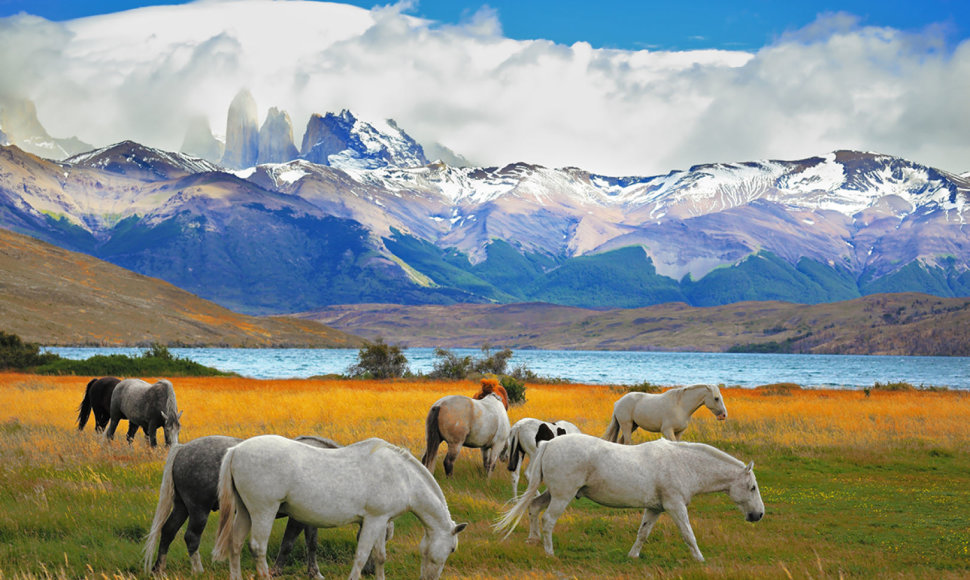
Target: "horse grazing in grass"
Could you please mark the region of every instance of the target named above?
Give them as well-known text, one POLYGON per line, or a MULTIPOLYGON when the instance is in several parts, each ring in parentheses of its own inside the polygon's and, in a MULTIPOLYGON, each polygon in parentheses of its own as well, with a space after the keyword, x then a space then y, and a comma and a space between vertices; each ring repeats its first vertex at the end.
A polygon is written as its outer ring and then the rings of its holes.
POLYGON ((95 432, 102 432, 110 419, 110 404, 112 393, 115 387, 122 379, 114 377, 93 378, 87 385, 84 396, 78 410, 77 422, 79 431, 84 429, 90 415, 93 411, 95 421, 95 432))
POLYGON ((671 441, 679 441, 683 432, 688 426, 691 416, 703 404, 720 420, 727 419, 727 411, 718 387, 711 385, 694 385, 672 389, 659 394, 631 392, 621 397, 615 404, 610 424, 603 438, 609 441, 624 443, 632 443, 632 432, 639 427, 652 432, 658 432, 671 441))
POLYGON ((528 510, 530 517, 529 541, 539 540, 539 515, 543 511, 541 530, 546 554, 554 555, 552 533, 556 522, 573 498, 584 497, 606 506, 645 508, 636 540, 627 556, 638 558, 643 544, 661 513, 665 511, 672 517, 695 559, 703 561, 688 518, 687 507, 694 495, 715 492, 726 492, 742 511, 749 522, 760 521, 765 510, 753 471, 753 463, 746 464, 715 448, 701 443, 675 442, 661 439, 630 446, 613 443, 591 436, 579 434, 556 438, 541 445, 529 466, 530 484, 528 489, 495 525, 497 531, 505 530, 506 538, 528 510), (536 498, 535 494, 543 481, 548 489, 536 498))
POLYGON ((105 433, 106 439, 112 440, 120 420, 125 419, 129 421, 127 440, 130 445, 139 428, 143 429, 151 447, 157 446, 156 433, 159 427, 163 428, 166 446, 178 444, 181 413, 178 409, 173 386, 170 381, 163 379, 151 385, 142 380, 129 378, 121 381, 116 385, 112 393, 110 408, 110 423, 105 433))
MULTIPOLYGON (((204 571, 198 549, 210 512, 218 509, 217 489, 220 464, 227 450, 241 442, 240 438, 214 435, 195 439, 184 445, 175 446, 170 450, 163 473, 157 506, 144 549, 144 566, 146 573, 164 574, 169 547, 185 520, 189 521, 184 537, 194 575, 204 571), (157 548, 157 558, 151 562, 157 548)), ((307 546, 307 567, 310 578, 321 577, 315 556, 317 532, 316 528, 304 525, 290 518, 285 529, 280 550, 274 566, 274 574, 281 571, 300 532, 304 532, 307 546)), ((301 435, 295 441, 322 448, 338 448, 339 444, 327 438, 301 435)), ((373 573, 373 562, 369 560, 363 571, 373 573)), ((388 527, 388 540, 393 532, 393 527, 388 527)))
POLYGON ((481 448, 486 477, 490 476, 498 460, 506 458, 510 425, 507 413, 508 399, 505 389, 494 380, 485 379, 480 392, 473 397, 458 395, 445 396, 433 404, 426 418, 426 449, 422 458, 423 465, 433 473, 437 452, 441 442, 446 441, 448 448, 444 461, 446 477, 452 475, 454 463, 463 447, 481 448))
POLYGON ((552 439, 557 436, 582 432, 577 427, 568 421, 562 420, 550 423, 533 418, 523 418, 512 425, 509 437, 509 451, 508 470, 512 472, 512 480, 513 496, 517 496, 518 492, 519 472, 524 459, 533 457, 540 442, 552 439))
POLYGON ((266 547, 276 514, 281 510, 311 527, 335 527, 355 523, 361 524, 355 557, 349 579, 358 580, 367 557, 373 553, 378 578, 384 578, 386 528, 393 519, 406 512, 413 512, 426 530, 420 543, 422 579, 437 580, 449 555, 457 548, 458 534, 467 525, 453 522, 443 493, 432 475, 407 451, 375 438, 336 449, 318 449, 276 435, 266 435, 249 439, 227 450, 221 464, 218 489, 220 517, 213 557, 217 560, 230 558, 230 579, 241 580, 240 556, 245 537, 249 535, 259 578, 268 579, 270 574, 266 559, 266 547))

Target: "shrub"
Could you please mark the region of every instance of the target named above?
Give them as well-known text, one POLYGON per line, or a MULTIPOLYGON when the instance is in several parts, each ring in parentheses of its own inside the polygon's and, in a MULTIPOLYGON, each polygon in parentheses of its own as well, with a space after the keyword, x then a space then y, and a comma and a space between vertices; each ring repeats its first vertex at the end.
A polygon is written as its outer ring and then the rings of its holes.
POLYGON ((57 354, 50 353, 39 353, 40 346, 36 344, 23 342, 19 336, 0 331, 0 370, 24 370, 51 362, 60 358, 57 354))
POLYGON ((474 371, 483 374, 505 375, 508 361, 513 355, 513 351, 509 348, 505 348, 493 354, 490 351, 490 345, 485 344, 480 347, 484 357, 474 362, 474 371))
POLYGON ((120 377, 147 376, 231 376, 235 374, 223 372, 188 359, 173 356, 163 344, 153 344, 138 357, 118 354, 108 355, 96 355, 84 360, 75 360, 60 358, 32 369, 38 374, 63 375, 116 376, 120 377))
POLYGON ((872 390, 881 391, 915 391, 916 387, 909 383, 905 382, 893 382, 881 383, 877 381, 873 384, 872 390))
POLYGON ((348 374, 354 377, 382 379, 391 378, 399 378, 409 371, 408 362, 400 346, 386 344, 381 337, 374 342, 368 342, 359 349, 357 362, 348 368, 348 374))
POLYGON ((433 369, 429 376, 434 378, 461 379, 467 378, 474 366, 471 356, 460 357, 445 349, 439 347, 435 349, 434 354, 437 358, 433 364, 433 369))
POLYGON ((518 379, 512 376, 503 376, 500 382, 503 388, 505 388, 509 401, 510 405, 517 405, 526 403, 525 393, 526 387, 524 381, 518 379))
POLYGON ((649 381, 645 381, 638 384, 633 385, 629 387, 629 392, 659 393, 664 392, 664 387, 650 383, 649 381))
POLYGON ((757 387, 757 390, 763 394, 768 395, 772 395, 791 396, 793 391, 797 391, 803 389, 800 385, 793 383, 774 383, 772 384, 761 385, 757 387))

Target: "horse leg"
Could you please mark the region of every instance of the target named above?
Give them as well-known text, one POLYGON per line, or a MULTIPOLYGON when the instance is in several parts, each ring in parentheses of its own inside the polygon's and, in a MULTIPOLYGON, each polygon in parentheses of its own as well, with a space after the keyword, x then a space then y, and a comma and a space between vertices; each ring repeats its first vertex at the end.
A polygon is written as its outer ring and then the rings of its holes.
POLYGON ((513 498, 518 497, 518 485, 520 476, 521 458, 513 470, 511 472, 511 476, 513 492, 513 498))
POLYGON ((105 436, 106 440, 113 440, 116 430, 121 419, 112 417, 109 424, 107 429, 105 432, 105 436))
POLYGON ((552 557, 554 553, 552 535, 553 529, 557 521, 575 495, 575 491, 564 497, 551 497, 547 508, 542 517, 542 529, 543 541, 545 552, 552 557))
POLYGON ((133 441, 134 437, 137 433, 139 426, 129 421, 129 427, 127 432, 126 439, 129 445, 131 445, 133 441))
POLYGON ((619 440, 619 443, 624 444, 632 444, 632 433, 635 429, 632 421, 620 421, 620 426, 621 432, 619 440))
POLYGON ((462 440, 457 442, 447 441, 448 449, 443 462, 445 470, 446 476, 450 477, 452 474, 454 464, 461 450, 464 440, 463 438, 462 440))
POLYGON ((693 556, 698 562, 703 562, 704 559, 697 545, 688 517, 687 506, 681 502, 675 502, 672 506, 665 503, 664 507, 676 524, 680 532, 683 539, 688 545, 693 556))
POLYGON ((388 519, 381 517, 364 517, 358 536, 358 542, 353 565, 348 580, 359 580, 363 568, 368 558, 372 558, 375 566, 375 575, 378 580, 384 579, 384 563, 386 559, 386 548, 384 540, 386 534, 388 519))
POLYGON ((323 580, 324 576, 320 573, 316 557, 317 539, 318 531, 316 527, 310 526, 304 526, 304 535, 307 553, 307 572, 310 579, 323 580))
POLYGON ((193 574, 201 574, 204 570, 199 552, 201 537, 207 523, 209 512, 208 508, 202 508, 196 507, 189 512, 189 522, 184 537, 185 544, 190 558, 193 574))
POLYGON ((242 580, 241 567, 241 557, 242 547, 248 534, 252 526, 250 513, 238 496, 234 500, 236 507, 236 515, 232 523, 232 530, 230 544, 229 548, 230 580, 242 580))
POLYGON ((629 558, 639 558, 642 546, 649 535, 654 525, 662 512, 648 508, 644 512, 636 539, 628 554, 629 558))
POLYGON ((272 531, 273 522, 275 521, 275 515, 278 511, 279 505, 274 508, 265 512, 269 516, 263 515, 256 517, 251 517, 250 546, 256 566, 258 577, 264 580, 269 580, 271 576, 270 570, 266 559, 268 542, 272 531))
POLYGON ((680 437, 679 436, 681 432, 676 432, 673 425, 664 422, 661 427, 661 433, 663 437, 671 441, 679 441, 680 437))
POLYGON ((540 532, 541 528, 539 519, 542 512, 550 505, 551 493, 547 490, 533 499, 529 505, 529 535, 527 539, 527 543, 537 543, 540 539, 540 532))
MULTIPOLYGON (((309 531, 310 528, 290 517, 287 522, 279 551, 275 560, 272 571, 273 575, 277 575, 281 574, 297 538, 303 530, 309 531)), ((308 534, 306 541, 308 552, 308 568, 310 567, 309 558, 310 539, 308 534)), ((315 536, 316 528, 313 528, 315 536)), ((315 566, 315 560, 312 565, 315 566)), ((311 576, 316 577, 312 573, 311 576)))
POLYGON ((483 447, 482 452, 483 464, 485 471, 486 478, 490 478, 491 475, 498 460, 498 452, 495 447, 491 447, 487 448, 483 447))
POLYGON ((176 493, 173 503, 173 509, 164 523, 160 534, 158 551, 157 556, 152 568, 152 574, 163 574, 165 569, 168 549, 188 515, 187 511, 184 504, 176 493))

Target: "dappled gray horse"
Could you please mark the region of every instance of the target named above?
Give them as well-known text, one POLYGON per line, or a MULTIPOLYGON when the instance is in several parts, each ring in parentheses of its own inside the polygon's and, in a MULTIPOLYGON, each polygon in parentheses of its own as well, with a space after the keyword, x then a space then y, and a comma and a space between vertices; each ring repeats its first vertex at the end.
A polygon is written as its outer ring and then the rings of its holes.
POLYGON ((762 518, 765 510, 753 470, 753 463, 746 464, 713 447, 698 443, 676 442, 660 439, 631 446, 608 442, 588 435, 577 434, 555 438, 540 445, 529 466, 530 486, 494 526, 509 535, 527 511, 530 516, 529 541, 539 539, 539 517, 543 511, 541 530, 546 554, 554 555, 552 533, 556 522, 573 498, 585 497, 604 506, 644 508, 636 540, 627 556, 634 558, 639 557, 641 547, 661 513, 666 512, 672 517, 695 559, 703 561, 688 518, 687 507, 695 494, 726 492, 745 515, 747 521, 756 522, 762 518), (539 496, 535 495, 542 481, 548 489, 539 496))
POLYGON ((130 445, 139 427, 143 429, 151 447, 157 446, 156 432, 159 427, 163 427, 166 445, 170 446, 178 443, 181 412, 178 411, 174 389, 170 381, 163 379, 151 385, 142 380, 129 378, 119 382, 112 392, 110 411, 110 423, 105 433, 106 439, 112 440, 121 419, 129 420, 127 439, 130 445))
MULTIPOLYGON (((158 503, 144 549, 144 567, 146 572, 161 574, 165 572, 168 548, 186 519, 188 523, 184 538, 192 566, 192 572, 198 574, 204 571, 198 549, 210 512, 218 510, 217 486, 220 464, 227 450, 243 440, 235 437, 215 435, 199 438, 171 449, 163 473, 158 503), (151 564, 157 547, 157 559, 151 564)), ((313 579, 321 575, 315 558, 317 529, 303 525, 290 517, 285 530, 281 546, 274 567, 274 574, 281 571, 300 532, 305 532, 308 573, 313 579)), ((296 441, 322 448, 336 448, 341 446, 336 442, 326 438, 311 436, 299 436, 296 441)), ((369 560, 364 572, 373 573, 373 562, 369 560)), ((389 526, 388 539, 394 528, 389 526)))

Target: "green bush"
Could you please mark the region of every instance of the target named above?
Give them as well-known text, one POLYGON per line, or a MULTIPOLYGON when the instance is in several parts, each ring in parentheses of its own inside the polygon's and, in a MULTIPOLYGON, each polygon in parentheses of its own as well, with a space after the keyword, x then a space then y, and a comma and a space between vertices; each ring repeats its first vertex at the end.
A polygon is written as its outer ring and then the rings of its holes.
POLYGON ((348 368, 348 374, 353 377, 381 379, 402 377, 409 371, 408 362, 400 346, 386 344, 381 337, 374 342, 368 342, 359 349, 357 362, 348 368))
POLYGON ((25 370, 54 361, 61 357, 52 353, 39 353, 40 346, 36 344, 23 342, 19 336, 0 331, 0 370, 25 370))
POLYGON ((505 390, 508 396, 510 405, 515 405, 524 404, 526 401, 525 393, 526 387, 524 381, 517 379, 514 377, 506 375, 502 377, 500 383, 505 390))
POLYGON ((122 377, 145 376, 227 376, 235 374, 221 371, 190 360, 173 356, 165 346, 160 344, 153 344, 139 356, 135 357, 120 354, 106 355, 96 355, 84 360, 72 360, 59 357, 51 362, 31 369, 38 374, 93 376, 117 376, 122 377))
POLYGON ((433 365, 433 369, 429 376, 433 378, 456 379, 466 379, 475 367, 471 356, 460 357, 445 349, 438 347, 434 352, 436 359, 433 365))
POLYGON ((632 392, 655 393, 660 393, 664 391, 664 387, 650 383, 649 381, 644 381, 640 383, 630 386, 628 391, 632 392))

